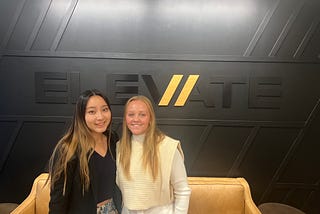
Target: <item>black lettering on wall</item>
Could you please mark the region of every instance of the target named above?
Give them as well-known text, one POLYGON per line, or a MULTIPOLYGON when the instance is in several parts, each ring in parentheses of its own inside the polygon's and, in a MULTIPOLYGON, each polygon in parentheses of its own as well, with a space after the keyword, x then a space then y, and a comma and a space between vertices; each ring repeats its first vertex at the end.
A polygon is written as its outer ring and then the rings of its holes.
POLYGON ((111 105, 112 104, 124 105, 127 100, 127 99, 133 96, 138 94, 139 90, 138 91, 139 83, 139 76, 136 74, 109 74, 107 78, 107 96, 109 97, 111 105))
POLYGON ((69 103, 67 102, 75 103, 79 93, 80 84, 79 86, 80 77, 79 73, 71 73, 69 74, 61 72, 35 72, 35 98, 37 103, 58 103, 56 104, 65 103, 69 103))
POLYGON ((250 79, 249 90, 249 108, 271 108, 276 109, 280 108, 280 104, 282 93, 281 87, 282 85, 281 79, 276 77, 251 77, 250 79))

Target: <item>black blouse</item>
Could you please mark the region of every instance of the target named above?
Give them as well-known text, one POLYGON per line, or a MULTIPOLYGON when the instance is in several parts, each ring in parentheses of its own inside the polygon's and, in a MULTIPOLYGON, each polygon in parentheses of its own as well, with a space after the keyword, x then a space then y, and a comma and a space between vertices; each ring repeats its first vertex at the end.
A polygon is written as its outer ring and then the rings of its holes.
POLYGON ((97 202, 99 203, 106 200, 114 197, 114 191, 115 185, 116 165, 114 157, 111 154, 109 149, 104 157, 99 154, 96 152, 93 153, 92 159, 94 163, 94 167, 96 178, 96 182, 97 196, 97 202))

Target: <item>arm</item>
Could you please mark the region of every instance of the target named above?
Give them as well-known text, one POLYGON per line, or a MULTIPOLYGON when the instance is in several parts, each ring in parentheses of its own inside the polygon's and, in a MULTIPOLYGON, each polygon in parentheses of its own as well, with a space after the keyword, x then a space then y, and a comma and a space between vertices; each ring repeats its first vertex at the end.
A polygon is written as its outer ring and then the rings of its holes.
POLYGON ((67 170, 67 177, 65 193, 63 196, 64 179, 64 175, 62 174, 58 180, 55 183, 53 187, 51 185, 50 190, 50 195, 49 210, 49 214, 62 214, 67 213, 69 198, 70 198, 70 194, 72 187, 72 183, 74 175, 75 177, 74 173, 76 165, 76 160, 78 160, 74 158, 68 163, 67 170))
POLYGON ((188 185, 186 172, 185 167, 182 156, 178 150, 176 150, 173 160, 171 175, 170 180, 171 178, 171 185, 173 186, 175 202, 174 203, 175 214, 187 214, 189 205, 189 200, 191 192, 191 190, 188 185))

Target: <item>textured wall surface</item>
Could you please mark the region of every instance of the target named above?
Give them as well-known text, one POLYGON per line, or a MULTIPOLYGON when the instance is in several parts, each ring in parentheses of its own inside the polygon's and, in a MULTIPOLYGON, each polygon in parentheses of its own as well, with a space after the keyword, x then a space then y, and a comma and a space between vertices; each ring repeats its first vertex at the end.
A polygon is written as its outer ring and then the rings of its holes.
POLYGON ((81 91, 90 88, 98 88, 107 94, 111 101, 114 119, 114 127, 120 135, 124 101, 133 95, 140 94, 148 96, 154 103, 159 125, 163 131, 182 142, 188 175, 192 176, 245 177, 250 184, 254 200, 257 204, 273 201, 289 204, 310 214, 320 213, 320 158, 319 154, 320 130, 320 0, 296 0, 190 1, 167 0, 163 1, 57 0, 1 0, 0 8, 0 202, 21 202, 29 192, 34 178, 45 169, 53 147, 64 132, 71 118, 75 100, 81 91))

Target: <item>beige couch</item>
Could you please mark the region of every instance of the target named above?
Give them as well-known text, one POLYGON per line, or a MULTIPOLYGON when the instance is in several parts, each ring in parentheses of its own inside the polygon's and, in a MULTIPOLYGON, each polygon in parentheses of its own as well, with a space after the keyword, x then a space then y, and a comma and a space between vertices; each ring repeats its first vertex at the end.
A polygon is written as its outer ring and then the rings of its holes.
POLYGON ((48 213, 48 205, 50 197, 50 191, 49 184, 45 184, 48 177, 48 173, 42 173, 35 179, 30 193, 26 199, 14 210, 10 213, 13 214, 44 214, 48 213))
POLYGON ((231 178, 209 177, 189 177, 188 180, 190 186, 192 190, 190 201, 188 214, 261 214, 257 207, 253 201, 251 195, 249 186, 247 182, 244 178, 231 178))
MULTIPOLYGON (((205 177, 190 177, 187 179, 192 190, 188 214, 261 214, 260 212, 254 203, 251 197, 249 186, 244 178, 227 178, 205 177)), ((49 191, 49 185, 44 186, 48 175, 47 173, 43 173, 35 179, 30 195, 10 214, 43 214, 48 213, 49 191)))

